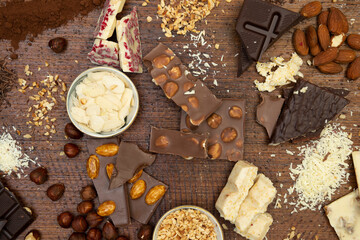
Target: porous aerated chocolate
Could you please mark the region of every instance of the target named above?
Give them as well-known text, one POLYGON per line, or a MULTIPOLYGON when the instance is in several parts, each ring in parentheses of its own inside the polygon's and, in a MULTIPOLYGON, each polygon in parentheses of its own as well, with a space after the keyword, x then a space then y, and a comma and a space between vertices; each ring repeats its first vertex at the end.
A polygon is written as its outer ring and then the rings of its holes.
POLYGON ((35 0, 29 1, 22 0, 18 1, 7 1, 5 5, 0 7, 0 39, 11 40, 11 45, 15 50, 19 48, 19 42, 25 40, 28 35, 34 37, 43 32, 44 30, 56 28, 65 24, 80 14, 84 16, 97 7, 103 4, 104 0, 83 0, 79 1, 69 0, 53 0, 49 1, 45 0, 35 0))

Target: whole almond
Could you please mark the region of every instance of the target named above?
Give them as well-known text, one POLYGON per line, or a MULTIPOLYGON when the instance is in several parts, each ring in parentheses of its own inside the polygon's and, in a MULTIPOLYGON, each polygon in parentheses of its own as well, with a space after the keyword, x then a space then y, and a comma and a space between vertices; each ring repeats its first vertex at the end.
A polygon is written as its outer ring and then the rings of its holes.
POLYGON ((338 9, 333 7, 331 9, 330 7, 330 12, 328 18, 328 27, 329 31, 335 35, 338 35, 342 33, 346 33, 348 30, 348 24, 346 18, 342 12, 338 9))
POLYGON ((163 197, 166 191, 166 190, 165 186, 161 185, 158 185, 150 189, 145 198, 145 200, 146 204, 151 205, 155 204, 155 203, 163 197))
POLYGON ((323 50, 327 50, 330 44, 330 34, 328 29, 326 25, 321 24, 318 28, 318 38, 320 45, 323 50))
POLYGON ((325 25, 327 25, 328 19, 329 11, 324 11, 320 13, 317 20, 318 24, 318 26, 322 24, 325 25))
POLYGON ((146 189, 146 182, 143 180, 137 180, 133 185, 130 190, 130 195, 131 199, 137 199, 139 198, 145 193, 146 189))
POLYGON ((300 12, 301 15, 307 18, 310 18, 316 16, 321 13, 322 7, 321 2, 317 1, 313 1, 305 5, 300 12))
POLYGON ((354 80, 360 77, 360 57, 357 57, 349 66, 349 68, 347 70, 347 74, 346 74, 349 79, 354 80))
POLYGON ((356 50, 360 50, 360 35, 358 34, 350 34, 347 38, 347 42, 350 47, 356 50))
POLYGON ((343 63, 348 63, 352 62, 356 58, 356 54, 355 51, 351 50, 339 50, 339 53, 336 59, 335 60, 336 63, 345 64, 343 63))
POLYGON ((313 61, 313 65, 316 66, 325 65, 323 64, 329 63, 333 61, 337 58, 339 50, 338 49, 338 48, 331 47, 327 49, 327 50, 320 53, 318 55, 314 57, 313 61))
POLYGON ((302 30, 296 29, 293 35, 293 44, 295 49, 298 54, 304 56, 308 55, 309 52, 309 48, 306 41, 306 38, 305 34, 302 30))
POLYGON ((341 65, 334 62, 332 62, 322 65, 318 66, 319 71, 326 74, 336 74, 342 72, 343 69, 341 65))
POLYGON ((100 163, 99 159, 96 155, 92 155, 88 158, 87 162, 86 167, 88 175, 91 179, 96 179, 98 177, 100 169, 100 163))
POLYGON ((319 45, 318 44, 314 47, 310 48, 310 52, 312 56, 317 56, 321 51, 321 49, 319 45))
POLYGON ((308 45, 310 48, 315 46, 318 45, 318 41, 317 32, 315 28, 316 27, 314 27, 310 25, 306 30, 306 37, 308 45))
POLYGON ((105 201, 98 207, 97 212, 98 215, 103 217, 108 216, 115 212, 116 206, 115 202, 113 201, 105 201))
POLYGON ((339 34, 341 35, 332 36, 330 42, 330 46, 333 47, 339 47, 343 44, 346 39, 346 35, 343 33, 339 34))
POLYGON ((112 143, 108 143, 100 146, 96 148, 96 153, 102 156, 109 157, 116 155, 118 153, 119 147, 117 144, 112 143))

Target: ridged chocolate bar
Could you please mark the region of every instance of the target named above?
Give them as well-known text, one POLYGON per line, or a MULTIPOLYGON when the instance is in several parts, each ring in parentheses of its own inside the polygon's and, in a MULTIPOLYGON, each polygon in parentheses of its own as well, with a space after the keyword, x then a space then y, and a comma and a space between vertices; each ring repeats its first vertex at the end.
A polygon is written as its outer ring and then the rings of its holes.
POLYGON ((329 91, 328 89, 319 87, 300 78, 286 100, 270 141, 271 144, 277 144, 298 138, 319 131, 343 109, 350 101, 339 95, 335 94, 333 91, 329 91))
POLYGON ((219 107, 221 103, 221 100, 217 99, 215 95, 199 80, 195 82, 194 78, 184 65, 182 64, 180 59, 175 55, 173 51, 163 44, 160 44, 144 57, 144 63, 148 68, 155 84, 160 86, 163 90, 166 96, 171 99, 186 112, 190 117, 192 124, 199 125, 219 107))
POLYGON ((14 239, 18 236, 34 221, 34 217, 22 206, 13 193, 12 193, 0 183, 0 240, 7 240, 14 239))
POLYGON ((244 2, 237 21, 236 30, 240 36, 242 48, 239 59, 238 76, 243 72, 251 65, 252 61, 259 61, 264 52, 270 47, 287 31, 304 19, 300 14, 261 0, 244 0, 244 2))
POLYGON ((205 121, 200 126, 195 126, 190 123, 188 115, 183 111, 181 115, 180 130, 185 131, 190 131, 196 133, 209 133, 208 146, 208 154, 211 159, 224 159, 234 161, 242 160, 244 152, 244 135, 245 113, 245 100, 237 99, 222 99, 222 106, 216 111, 205 121))

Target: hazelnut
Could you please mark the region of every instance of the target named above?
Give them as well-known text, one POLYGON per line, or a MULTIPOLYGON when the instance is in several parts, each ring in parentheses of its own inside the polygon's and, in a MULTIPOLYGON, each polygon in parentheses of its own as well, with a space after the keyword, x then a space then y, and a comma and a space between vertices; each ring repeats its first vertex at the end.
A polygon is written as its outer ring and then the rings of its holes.
POLYGON ((149 225, 142 225, 138 232, 138 235, 137 236, 139 240, 151 240, 152 238, 153 227, 149 225))
POLYGON ((188 101, 193 108, 198 108, 199 106, 199 102, 197 98, 198 97, 193 96, 191 97, 190 98, 189 96, 188 101))
POLYGON ((66 125, 64 130, 67 137, 68 136, 70 138, 75 139, 79 139, 83 137, 83 133, 76 128, 73 123, 70 123, 66 124, 66 125))
POLYGON ((185 82, 187 83, 184 83, 183 87, 183 91, 186 92, 190 90, 190 89, 194 87, 194 83, 190 82, 185 82))
POLYGON ((116 210, 116 205, 114 201, 106 201, 104 202, 99 206, 97 210, 97 214, 103 217, 111 215, 113 212, 114 214, 115 208, 116 210))
POLYGON ((208 147, 208 154, 211 159, 218 159, 221 155, 222 151, 222 147, 221 144, 217 143, 214 144, 208 147))
POLYGON ((168 79, 166 75, 164 74, 162 74, 154 78, 154 80, 157 85, 161 85, 167 81, 168 79))
POLYGON ((163 88, 166 95, 170 100, 176 93, 177 93, 179 88, 177 83, 173 82, 167 82, 164 86, 163 88))
POLYGON ((124 236, 120 236, 115 240, 128 240, 130 239, 124 236))
POLYGON ((207 123, 210 128, 215 129, 219 127, 219 126, 222 122, 222 117, 215 113, 214 113, 207 119, 207 123))
POLYGON ((101 240, 102 238, 102 233, 100 229, 96 228, 92 228, 87 232, 87 236, 86 239, 89 240, 101 240))
POLYGON ((222 132, 221 135, 221 139, 226 143, 232 142, 237 136, 237 132, 234 128, 228 127, 229 128, 225 128, 222 132))
POLYGON ((80 203, 79 203, 77 207, 77 211, 81 214, 84 215, 92 211, 94 207, 94 204, 90 201, 84 201, 80 203))
POLYGON ((47 195, 52 201, 56 201, 60 199, 63 195, 65 191, 65 187, 64 184, 59 183, 51 186, 47 189, 47 195))
POLYGON ((164 148, 168 146, 169 144, 169 139, 165 136, 161 136, 157 138, 155 142, 155 146, 157 147, 164 148))
POLYGON ((76 157, 79 153, 80 151, 79 147, 75 144, 71 143, 67 143, 66 145, 65 143, 64 149, 64 153, 68 156, 66 157, 72 158, 76 157))
POLYGON ((73 232, 69 238, 69 240, 86 240, 86 236, 85 233, 74 232, 74 234, 73 232))
POLYGON ((163 54, 153 59, 153 63, 155 68, 163 68, 163 67, 168 65, 170 63, 171 59, 167 55, 163 54))
POLYGON ((47 181, 48 177, 48 173, 47 169, 43 167, 38 167, 40 168, 37 168, 30 173, 30 180, 35 183, 35 184, 40 185, 47 181))
POLYGON ((32 230, 25 236, 25 240, 40 240, 41 238, 40 232, 37 230, 32 230))
POLYGON ((229 113, 230 117, 238 119, 242 119, 241 118, 243 114, 242 109, 240 107, 236 106, 232 106, 229 111, 229 113))
POLYGON ((195 130, 199 127, 198 126, 193 125, 190 120, 190 118, 187 114, 186 118, 185 122, 186 120, 186 125, 189 129, 194 131, 195 130))
POLYGON ((97 193, 93 185, 89 185, 83 188, 82 189, 80 193, 82 200, 86 200, 90 201, 95 199, 97 197, 97 193))
POLYGON ((86 218, 87 224, 88 222, 89 227, 95 227, 99 226, 104 219, 101 215, 100 217, 96 212, 91 212, 87 214, 86 218))
POLYGON ((51 49, 52 50, 56 53, 60 53, 64 51, 65 50, 67 46, 67 42, 66 39, 65 39, 61 37, 56 37, 58 38, 51 39, 48 44, 51 49))
POLYGON ((115 165, 114 167, 114 164, 110 163, 111 164, 107 164, 106 167, 106 172, 109 179, 110 180, 112 176, 114 169, 115 165))
POLYGON ((143 171, 143 169, 142 169, 136 173, 129 181, 128 179, 128 183, 133 183, 139 179, 142 175, 143 171))
POLYGON ((59 215, 58 214, 57 220, 59 225, 63 228, 68 228, 70 227, 73 220, 73 214, 67 211, 68 212, 64 212, 59 215))
POLYGON ((118 235, 118 232, 114 225, 110 222, 106 222, 103 227, 103 237, 107 240, 115 240, 118 235))
POLYGON ((182 73, 180 67, 176 66, 174 67, 168 71, 169 76, 173 79, 175 80, 181 77, 182 75, 182 73))
POLYGON ((76 216, 72 222, 71 227, 72 227, 74 231, 79 232, 85 232, 87 230, 88 226, 88 224, 84 217, 80 215, 79 215, 77 216, 76 216))

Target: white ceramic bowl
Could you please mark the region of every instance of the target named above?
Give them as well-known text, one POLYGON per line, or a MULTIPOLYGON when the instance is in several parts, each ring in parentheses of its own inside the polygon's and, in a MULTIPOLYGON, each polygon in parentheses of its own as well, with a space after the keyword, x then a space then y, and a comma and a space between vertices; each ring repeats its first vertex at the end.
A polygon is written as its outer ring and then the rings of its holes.
POLYGON ((201 212, 207 216, 212 221, 215 226, 215 231, 217 236, 217 240, 224 240, 224 236, 222 228, 220 225, 220 223, 218 221, 211 213, 204 209, 200 207, 191 205, 184 205, 172 209, 165 213, 160 219, 156 225, 156 226, 153 233, 153 240, 157 240, 158 231, 159 231, 162 221, 170 214, 176 211, 183 209, 192 209, 197 210, 201 212))
POLYGON ((83 133, 96 138, 107 138, 115 136, 120 134, 127 130, 131 126, 135 119, 137 115, 139 108, 139 96, 136 88, 132 81, 125 74, 120 71, 116 69, 111 67, 102 66, 98 67, 91 68, 81 73, 72 83, 69 89, 67 96, 66 106, 68 115, 72 123, 83 133), (74 94, 76 94, 76 86, 83 81, 83 80, 89 73, 94 72, 98 72, 103 71, 110 72, 114 74, 124 81, 124 82, 127 87, 130 87, 134 94, 133 93, 134 100, 134 104, 130 111, 130 114, 126 118, 125 125, 117 130, 116 131, 97 133, 88 131, 78 124, 71 116, 70 109, 73 105, 71 97, 74 94))

